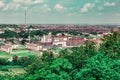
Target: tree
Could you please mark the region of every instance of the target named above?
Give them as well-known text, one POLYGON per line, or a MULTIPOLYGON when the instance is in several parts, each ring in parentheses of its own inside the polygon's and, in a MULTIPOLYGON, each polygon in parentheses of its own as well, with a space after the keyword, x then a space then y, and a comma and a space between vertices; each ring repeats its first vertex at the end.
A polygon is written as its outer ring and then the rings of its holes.
POLYGON ((102 54, 96 54, 98 55, 91 57, 93 58, 88 59, 88 61, 86 65, 85 64, 85 68, 84 68, 78 72, 76 74, 74 78, 76 80, 80 79, 81 80, 119 80, 120 78, 120 74, 113 68, 111 67, 114 65, 114 61, 109 58, 108 58, 102 54))
POLYGON ((54 58, 54 55, 52 51, 50 50, 46 50, 48 51, 43 51, 42 57, 41 58, 43 62, 52 62, 54 58))
POLYGON ((60 55, 70 60, 70 61, 73 65, 75 68, 82 68, 83 66, 86 62, 86 60, 93 56, 97 54, 97 51, 95 47, 95 43, 91 42, 86 42, 85 45, 78 47, 74 47, 70 49, 66 50, 68 49, 66 49, 60 52, 60 55))
POLYGON ((0 58, 0 65, 7 65, 8 63, 6 59, 2 58, 0 58))
POLYGON ((26 40, 24 39, 22 39, 21 44, 24 45, 25 45, 26 40))
POLYGON ((29 73, 29 76, 26 78, 29 79, 35 79, 39 80, 39 79, 43 80, 47 79, 45 80, 66 80, 64 79, 69 80, 71 80, 71 78, 69 74, 72 69, 73 68, 71 63, 68 59, 62 58, 56 58, 54 61, 53 60, 51 64, 42 63, 41 66, 42 67, 35 71, 35 74, 30 75, 29 73))
POLYGON ((16 65, 18 60, 18 56, 15 55, 11 58, 13 58, 13 62, 15 66, 16 65))
POLYGON ((34 57, 34 58, 33 62, 29 65, 27 66, 25 70, 26 70, 28 74, 34 74, 37 69, 38 71, 41 67, 43 63, 40 57, 34 57))
POLYGON ((103 43, 101 44, 100 51, 101 51, 108 56, 112 58, 119 58, 120 54, 120 33, 118 32, 114 32, 110 34, 105 36, 103 40, 103 43))

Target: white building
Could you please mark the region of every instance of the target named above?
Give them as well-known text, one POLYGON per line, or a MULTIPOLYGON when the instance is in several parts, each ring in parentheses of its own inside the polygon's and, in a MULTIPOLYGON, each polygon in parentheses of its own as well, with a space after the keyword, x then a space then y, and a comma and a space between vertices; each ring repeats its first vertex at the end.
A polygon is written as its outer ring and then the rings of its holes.
POLYGON ((68 37, 66 36, 57 36, 59 37, 54 37, 53 44, 55 46, 67 47, 66 46, 66 42, 68 39, 68 37))
POLYGON ((44 35, 41 39, 41 42, 44 43, 49 43, 53 42, 53 38, 50 32, 48 35, 44 35))

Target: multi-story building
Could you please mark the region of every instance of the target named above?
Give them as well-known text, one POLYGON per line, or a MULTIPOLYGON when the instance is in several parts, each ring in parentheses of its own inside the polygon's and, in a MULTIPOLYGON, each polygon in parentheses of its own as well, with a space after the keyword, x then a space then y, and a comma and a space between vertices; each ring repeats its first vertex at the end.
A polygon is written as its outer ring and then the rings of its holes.
POLYGON ((66 41, 68 40, 68 36, 56 36, 58 37, 54 37, 53 42, 53 46, 66 47, 66 41))
POLYGON ((48 35, 44 35, 41 39, 41 43, 44 44, 52 44, 53 40, 53 37, 50 32, 48 35))

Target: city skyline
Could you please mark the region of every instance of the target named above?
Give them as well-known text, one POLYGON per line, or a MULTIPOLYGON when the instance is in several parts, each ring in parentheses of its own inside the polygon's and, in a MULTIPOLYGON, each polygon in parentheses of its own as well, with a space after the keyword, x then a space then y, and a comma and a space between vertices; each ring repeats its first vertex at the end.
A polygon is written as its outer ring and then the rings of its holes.
POLYGON ((9 24, 24 24, 25 22, 25 9, 27 9, 27 24, 120 24, 120 0, 8 0, 0 0, 0 23, 9 24))

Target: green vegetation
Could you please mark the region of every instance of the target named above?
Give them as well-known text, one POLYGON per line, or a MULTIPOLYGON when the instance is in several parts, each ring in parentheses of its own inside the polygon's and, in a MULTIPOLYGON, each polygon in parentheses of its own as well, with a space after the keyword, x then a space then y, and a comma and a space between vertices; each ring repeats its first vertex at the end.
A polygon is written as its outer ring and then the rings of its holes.
MULTIPOLYGON (((74 47, 70 49, 58 50, 59 54, 57 57, 54 57, 54 55, 52 51, 51 50, 45 51, 44 51, 42 56, 40 57, 35 56, 18 58, 17 56, 14 56, 12 61, 13 62, 9 63, 4 59, 0 59, 1 66, 10 64, 15 66, 17 65, 21 66, 25 68, 25 74, 20 74, 15 76, 13 75, 1 75, 0 79, 4 80, 8 79, 9 80, 120 80, 120 36, 120 32, 113 32, 113 33, 104 37, 103 42, 100 46, 100 48, 98 49, 96 49, 96 44, 93 42, 86 42, 85 45, 78 47, 74 47)), ((3 72, 7 72, 7 70, 3 68, 3 72)))
POLYGON ((14 56, 14 55, 22 57, 26 56, 35 55, 37 55, 33 52, 31 52, 27 50, 12 50, 14 51, 10 54, 5 52, 1 52, 0 50, 0 58, 10 58, 14 56))
POLYGON ((5 77, 6 74, 12 76, 16 75, 25 74, 26 73, 23 67, 21 66, 13 66, 7 65, 5 66, 0 66, 0 75, 4 75, 5 77))

